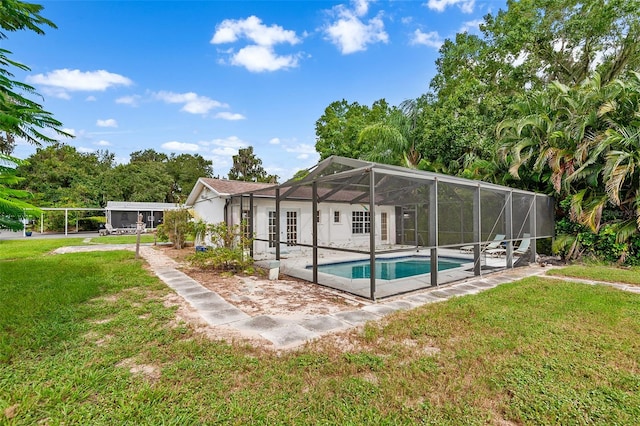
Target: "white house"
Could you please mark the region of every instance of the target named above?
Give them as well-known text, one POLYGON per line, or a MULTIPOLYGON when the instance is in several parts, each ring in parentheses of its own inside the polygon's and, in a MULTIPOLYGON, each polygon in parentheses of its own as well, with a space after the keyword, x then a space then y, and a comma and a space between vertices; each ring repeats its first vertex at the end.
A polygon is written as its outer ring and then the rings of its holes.
POLYGON ((186 201, 198 218, 210 223, 225 222, 232 225, 246 221, 254 239, 252 254, 255 259, 282 261, 287 274, 373 299, 392 295, 492 271, 514 267, 514 257, 536 259, 536 240, 554 237, 554 201, 552 197, 493 184, 423 171, 334 156, 320 162, 302 179, 293 179, 278 185, 200 178, 186 201), (493 259, 483 252, 485 245, 497 238, 504 246, 493 259), (530 241, 530 249, 524 254, 518 253, 513 244, 522 240, 530 241), (409 275, 377 276, 379 272, 400 271, 400 267, 411 269, 409 275), (414 269, 429 264, 428 272, 414 269), (347 272, 341 272, 346 262, 347 272))
MULTIPOLYGON (((353 247, 367 247, 370 240, 370 218, 368 206, 364 204, 348 204, 353 197, 353 191, 342 192, 344 202, 340 202, 340 195, 333 194, 330 202, 319 203, 316 213, 312 215, 312 206, 308 200, 311 195, 310 190, 303 191, 307 193, 298 200, 286 200, 281 202, 279 223, 276 223, 275 189, 276 185, 206 178, 200 178, 184 204, 192 210, 196 219, 201 219, 208 223, 225 222, 229 224, 237 224, 244 220, 251 223, 255 238, 254 255, 275 252, 276 230, 278 226, 282 250, 300 250, 313 244, 313 219, 317 220, 318 241, 328 247, 344 248, 353 247)), ((377 245, 392 244, 395 240, 395 231, 394 208, 390 206, 383 206, 376 211, 375 232, 377 245)), ((324 189, 320 195, 330 192, 324 189)))

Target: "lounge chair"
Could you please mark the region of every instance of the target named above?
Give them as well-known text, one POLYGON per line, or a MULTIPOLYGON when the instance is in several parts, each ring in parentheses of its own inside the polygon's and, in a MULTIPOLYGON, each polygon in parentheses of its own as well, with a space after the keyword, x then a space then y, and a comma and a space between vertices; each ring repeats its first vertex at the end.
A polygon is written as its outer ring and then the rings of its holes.
POLYGON ((102 230, 100 230, 100 235, 110 235, 114 234, 117 235, 121 234, 121 230, 117 228, 113 228, 111 224, 107 223, 106 222, 104 229, 102 230))
MULTIPOLYGON (((482 247, 481 251, 485 251, 499 248, 505 238, 505 234, 496 234, 493 241, 482 247)), ((468 245, 466 246, 460 247, 460 253, 472 253, 475 245, 468 245)))
MULTIPOLYGON (((518 246, 514 250, 513 255, 522 255, 526 253, 529 248, 530 244, 530 234, 526 233, 522 235, 523 237, 518 246)), ((494 248, 496 249, 487 250, 486 253, 492 256, 499 257, 506 254, 506 248, 494 248)))

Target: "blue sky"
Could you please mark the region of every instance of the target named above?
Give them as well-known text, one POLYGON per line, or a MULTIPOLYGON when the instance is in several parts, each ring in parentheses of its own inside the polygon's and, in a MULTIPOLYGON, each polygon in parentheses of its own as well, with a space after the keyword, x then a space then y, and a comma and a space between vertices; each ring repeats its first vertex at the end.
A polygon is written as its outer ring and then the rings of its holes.
MULTIPOLYGON (((130 152, 151 148, 159 152, 199 154, 213 162, 214 174, 226 177, 238 148, 252 146, 268 172, 286 180, 298 170, 314 165, 319 158, 315 150, 315 123, 331 103, 343 99, 368 106, 384 97, 392 106, 427 92, 441 43, 461 31, 477 32, 483 16, 504 6, 503 1, 459 0, 389 1, 148 1, 32 1, 44 5, 43 15, 55 23, 59 29, 47 29, 44 36, 26 32, 10 33, 0 46, 13 52, 12 58, 32 68, 29 72, 15 72, 15 78, 33 85, 44 98, 43 104, 76 138, 64 141, 81 151, 110 150, 121 164, 128 162, 130 152)), ((35 151, 35 147, 20 143, 13 154, 24 159, 35 151)))

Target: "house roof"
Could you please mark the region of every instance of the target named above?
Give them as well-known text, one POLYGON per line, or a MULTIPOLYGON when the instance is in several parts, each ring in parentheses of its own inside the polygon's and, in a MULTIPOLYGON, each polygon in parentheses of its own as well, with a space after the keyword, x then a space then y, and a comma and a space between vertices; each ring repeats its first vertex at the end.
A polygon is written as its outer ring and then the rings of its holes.
POLYGON ((274 186, 276 184, 266 183, 262 183, 239 181, 221 179, 207 178, 200 178, 199 180, 203 182, 207 186, 221 195, 230 195, 254 191, 274 186))
POLYGON ((232 195, 262 190, 271 187, 276 186, 276 184, 250 182, 210 178, 199 178, 196 184, 185 202, 186 205, 193 206, 196 202, 198 197, 205 188, 209 189, 222 197, 227 197, 232 195))
POLYGON ((144 202, 131 202, 111 201, 107 202, 106 210, 133 211, 143 210, 144 211, 150 211, 152 210, 157 211, 177 209, 180 205, 173 203, 166 203, 144 202))

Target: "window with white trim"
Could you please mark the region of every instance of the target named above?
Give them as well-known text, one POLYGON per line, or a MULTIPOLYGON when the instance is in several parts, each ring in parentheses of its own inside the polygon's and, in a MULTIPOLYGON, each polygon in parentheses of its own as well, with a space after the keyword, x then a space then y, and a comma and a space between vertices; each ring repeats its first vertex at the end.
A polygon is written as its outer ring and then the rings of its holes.
POLYGON ((334 211, 334 216, 333 222, 336 223, 340 223, 340 211, 334 211))
POLYGON ((370 234, 370 227, 371 223, 370 218, 370 212, 366 211, 352 211, 352 234, 370 234))

